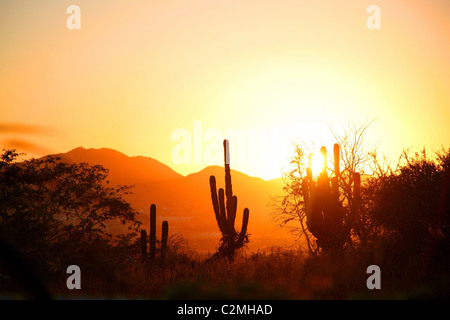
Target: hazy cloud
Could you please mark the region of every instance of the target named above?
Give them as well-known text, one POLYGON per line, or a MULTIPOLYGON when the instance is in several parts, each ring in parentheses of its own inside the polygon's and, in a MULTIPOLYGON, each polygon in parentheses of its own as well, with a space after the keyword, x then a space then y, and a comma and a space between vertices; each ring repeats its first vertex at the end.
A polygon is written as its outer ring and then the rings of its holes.
POLYGON ((19 139, 4 139, 2 142, 2 146, 5 148, 13 149, 17 149, 18 151, 22 151, 35 153, 40 154, 48 154, 52 153, 50 149, 47 148, 32 142, 19 139))
POLYGON ((27 134, 43 134, 48 135, 54 133, 54 129, 50 128, 52 127, 34 125, 15 123, 0 123, 0 133, 6 133, 27 134))

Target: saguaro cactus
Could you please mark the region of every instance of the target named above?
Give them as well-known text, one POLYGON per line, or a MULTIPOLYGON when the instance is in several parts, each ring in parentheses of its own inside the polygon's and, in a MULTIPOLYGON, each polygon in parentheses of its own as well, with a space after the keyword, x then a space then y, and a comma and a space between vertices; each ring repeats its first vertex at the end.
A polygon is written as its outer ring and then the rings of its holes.
POLYGON ((150 208, 150 232, 149 236, 150 246, 150 261, 152 261, 155 259, 156 249, 156 205, 152 204, 150 208))
MULTIPOLYGON (((340 173, 340 149, 338 144, 334 144, 334 170, 333 177, 329 178, 327 171, 326 158, 326 148, 322 146, 321 151, 324 161, 324 165, 322 171, 316 180, 313 179, 311 168, 307 168, 305 177, 302 182, 302 188, 308 228, 317 239, 317 245, 327 251, 342 248, 349 236, 349 225, 345 219, 345 211, 340 200, 339 185, 340 173)), ((356 206, 359 206, 360 178, 359 173, 355 173, 355 181, 352 196, 355 201, 356 206)), ((353 216, 355 212, 349 213, 353 216)))
MULTIPOLYGON (((146 230, 141 230, 141 252, 144 263, 150 262, 150 264, 153 264, 157 253, 156 246, 157 241, 156 236, 156 205, 152 204, 150 207, 150 231, 149 236, 147 240, 147 235, 146 230), (149 252, 147 252, 147 241, 149 242, 149 252)), ((163 266, 165 260, 167 248, 168 235, 168 231, 169 225, 167 221, 162 221, 162 233, 160 251, 161 255, 160 258, 161 266, 163 266)))
POLYGON ((161 266, 164 266, 166 253, 168 237, 168 230, 169 226, 167 221, 163 221, 162 223, 162 227, 161 246, 161 260, 160 262, 161 266))
POLYGON ((216 184, 216 180, 214 176, 210 176, 210 187, 212 202, 216 220, 219 228, 222 234, 221 244, 218 250, 219 255, 228 257, 231 261, 233 258, 236 250, 244 246, 248 241, 248 237, 247 230, 249 218, 249 212, 248 208, 244 208, 242 223, 240 232, 237 232, 235 228, 235 222, 237 207, 237 197, 233 195, 230 169, 229 144, 228 140, 223 140, 224 150, 225 174, 225 191, 221 187, 217 193, 216 184))

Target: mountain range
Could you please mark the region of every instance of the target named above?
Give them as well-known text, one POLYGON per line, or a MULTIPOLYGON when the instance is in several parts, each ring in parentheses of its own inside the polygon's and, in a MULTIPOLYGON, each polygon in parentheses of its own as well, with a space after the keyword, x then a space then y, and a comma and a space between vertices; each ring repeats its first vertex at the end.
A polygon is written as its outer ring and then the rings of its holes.
MULTIPOLYGON (((218 188, 224 187, 224 168, 219 166, 209 166, 198 172, 184 176, 176 172, 166 165, 150 157, 138 156, 131 157, 115 150, 106 148, 96 149, 87 149, 80 147, 67 152, 53 155, 68 163, 87 163, 93 165, 100 165, 109 170, 108 181, 113 185, 133 185, 132 194, 124 196, 139 213, 138 219, 143 222, 143 228, 149 231, 149 213, 151 204, 155 204, 157 209, 157 237, 160 238, 162 220, 167 220, 169 224, 169 234, 180 233, 187 242, 191 250, 202 252, 213 252, 217 249, 221 235, 216 222, 211 200, 209 181, 211 175, 215 175, 218 188)), ((276 198, 283 195, 283 183, 281 178, 267 181, 260 178, 250 176, 238 171, 231 170, 233 190, 238 199, 238 205, 236 221, 236 228, 240 229, 243 209, 247 207, 250 211, 250 215, 248 231, 250 235, 248 247, 251 251, 264 251, 274 246, 289 246, 294 244, 292 235, 284 228, 280 228, 274 218, 272 205, 276 198)))

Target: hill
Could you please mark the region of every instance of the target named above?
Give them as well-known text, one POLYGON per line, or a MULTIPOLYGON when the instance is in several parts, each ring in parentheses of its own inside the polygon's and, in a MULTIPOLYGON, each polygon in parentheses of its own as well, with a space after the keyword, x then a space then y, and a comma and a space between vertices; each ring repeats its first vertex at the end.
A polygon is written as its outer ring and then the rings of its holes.
MULTIPOLYGON (((169 234, 181 233, 188 242, 191 249, 203 252, 211 252, 215 251, 221 236, 217 226, 212 208, 209 183, 209 177, 213 174, 216 178, 218 188, 224 187, 224 167, 214 166, 207 167, 200 171, 186 176, 181 175, 157 160, 147 157, 131 157, 111 149, 90 149, 78 148, 68 152, 54 155, 60 157, 62 161, 72 163, 84 162, 94 165, 101 165, 109 170, 108 180, 113 184, 134 185, 133 193, 125 197, 140 214, 139 219, 144 223, 143 227, 149 229, 149 207, 153 202, 157 207, 157 236, 160 237, 161 229, 161 223, 164 219, 169 221, 169 234)), ((281 195, 282 189, 282 183, 281 179, 266 181, 260 178, 252 177, 238 171, 231 170, 234 195, 238 196, 238 208, 236 222, 236 227, 240 228, 243 210, 246 206, 250 211, 250 219, 248 231, 250 235, 249 249, 253 251, 264 250, 273 246, 293 245, 293 237, 284 229, 280 229, 273 220, 271 203, 275 197, 281 195)))
POLYGON ((183 177, 167 166, 152 158, 140 156, 130 157, 122 153, 112 149, 107 148, 95 149, 87 149, 80 147, 67 152, 53 155, 61 158, 62 161, 70 163, 77 163, 84 162, 92 165, 99 164, 110 170, 108 180, 115 184, 133 184, 146 181, 159 181, 177 179, 183 177))

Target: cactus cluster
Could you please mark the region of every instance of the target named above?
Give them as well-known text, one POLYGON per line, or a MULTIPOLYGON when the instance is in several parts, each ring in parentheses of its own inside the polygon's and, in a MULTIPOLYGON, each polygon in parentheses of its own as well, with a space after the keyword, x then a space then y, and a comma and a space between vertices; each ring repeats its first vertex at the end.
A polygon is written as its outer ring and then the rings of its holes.
POLYGON ((342 248, 349 238, 350 224, 350 218, 358 215, 354 211, 359 207, 360 191, 360 177, 359 173, 354 173, 354 184, 353 189, 350 195, 356 205, 351 206, 353 209, 350 215, 346 215, 346 211, 343 207, 340 197, 339 186, 339 180, 341 176, 340 167, 340 147, 335 143, 333 152, 334 158, 334 168, 333 177, 328 177, 326 160, 327 158, 327 151, 325 147, 320 148, 324 163, 322 170, 317 179, 313 178, 311 166, 311 154, 309 166, 306 170, 306 176, 302 181, 302 191, 304 199, 304 207, 306 212, 307 226, 309 230, 317 240, 317 245, 326 251, 330 251, 342 248))
MULTIPOLYGON (((157 243, 156 234, 156 205, 152 204, 150 207, 150 229, 149 238, 147 241, 147 233, 145 229, 141 230, 141 251, 142 257, 144 264, 154 264, 155 259, 156 255, 156 241, 157 243), (147 245, 149 242, 149 252, 147 252, 147 245)), ((164 266, 165 259, 167 247, 168 233, 168 228, 169 226, 167 221, 162 221, 162 232, 160 248, 160 265, 164 266)))
POLYGON ((217 253, 221 256, 232 260, 236 250, 244 246, 248 241, 247 229, 249 218, 249 212, 248 208, 244 208, 242 223, 240 232, 237 232, 235 228, 235 222, 237 207, 237 197, 233 195, 229 159, 229 143, 227 139, 223 141, 224 149, 225 175, 225 190, 221 187, 217 192, 216 184, 216 180, 214 176, 210 176, 210 187, 212 202, 216 220, 219 228, 222 234, 221 244, 217 253))

